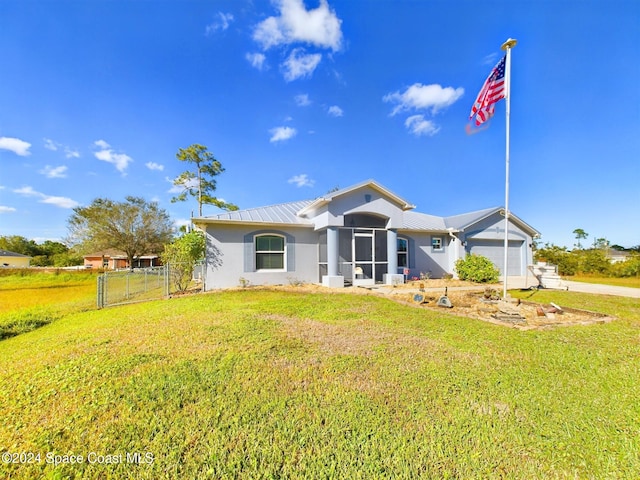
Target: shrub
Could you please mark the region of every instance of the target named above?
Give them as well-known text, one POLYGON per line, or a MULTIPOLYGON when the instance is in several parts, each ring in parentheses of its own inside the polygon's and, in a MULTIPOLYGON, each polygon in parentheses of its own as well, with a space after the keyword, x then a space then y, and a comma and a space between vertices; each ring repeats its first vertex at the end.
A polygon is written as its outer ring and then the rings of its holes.
POLYGON ((603 250, 597 249, 591 249, 589 250, 582 250, 577 253, 579 260, 579 271, 588 274, 594 274, 606 276, 611 272, 611 264, 603 250))
POLYGON ((169 245, 165 245, 165 250, 162 256, 162 261, 166 264, 170 265, 172 281, 178 291, 185 291, 191 282, 196 262, 204 257, 205 247, 205 240, 204 235, 201 231, 195 230, 185 234, 169 245))
POLYGON ((640 255, 636 254, 630 256, 626 261, 614 264, 611 268, 613 275, 617 277, 629 277, 640 276, 640 255))
POLYGON ((536 261, 544 261, 551 265, 556 265, 558 268, 558 273, 561 275, 574 275, 578 272, 580 259, 574 252, 568 252, 566 247, 559 247, 555 245, 547 243, 544 248, 538 249, 535 254, 534 259, 536 261))
POLYGON ((481 283, 490 283, 497 282, 499 275, 499 271, 491 261, 486 257, 474 254, 466 255, 466 258, 457 260, 455 265, 455 269, 460 279, 481 283))

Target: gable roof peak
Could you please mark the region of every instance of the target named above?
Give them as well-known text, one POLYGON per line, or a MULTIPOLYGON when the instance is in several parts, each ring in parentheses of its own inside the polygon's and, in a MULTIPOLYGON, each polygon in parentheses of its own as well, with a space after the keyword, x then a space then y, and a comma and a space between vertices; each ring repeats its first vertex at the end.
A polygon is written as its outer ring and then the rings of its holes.
POLYGON ((362 188, 368 187, 375 190, 399 204, 404 211, 415 209, 415 205, 408 202, 373 179, 369 179, 351 186, 329 192, 328 193, 317 198, 298 212, 298 216, 305 216, 305 215, 321 206, 328 204, 334 199, 353 192, 362 188))

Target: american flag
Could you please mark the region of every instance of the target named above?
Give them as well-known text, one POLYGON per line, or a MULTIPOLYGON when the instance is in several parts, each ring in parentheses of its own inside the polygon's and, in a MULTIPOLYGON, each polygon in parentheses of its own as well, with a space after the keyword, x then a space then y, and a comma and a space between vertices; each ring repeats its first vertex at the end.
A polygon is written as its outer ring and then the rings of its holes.
POLYGON ((477 127, 492 117, 495 112, 495 106, 494 104, 505 97, 505 72, 506 54, 493 69, 491 73, 486 80, 472 108, 469 119, 471 120, 475 115, 475 124, 477 127))

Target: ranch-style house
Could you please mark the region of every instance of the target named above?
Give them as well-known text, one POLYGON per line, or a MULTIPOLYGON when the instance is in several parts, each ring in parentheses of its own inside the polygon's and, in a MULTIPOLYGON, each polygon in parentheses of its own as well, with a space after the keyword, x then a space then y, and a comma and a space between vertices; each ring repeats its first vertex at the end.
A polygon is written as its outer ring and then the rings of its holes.
MULTIPOLYGON (((393 284, 424 275, 435 278, 454 273, 455 262, 470 253, 480 254, 490 258, 504 276, 504 208, 496 207, 448 217, 442 217, 416 212, 413 205, 372 179, 314 199, 228 212, 210 216, 193 218, 193 223, 205 233, 207 246, 205 284, 207 290, 234 287, 244 283, 253 285, 286 284, 294 282, 319 283, 328 287, 342 287, 349 285, 393 284)), ((508 247, 508 276, 523 276, 532 260, 532 243, 540 233, 510 212, 508 247)))

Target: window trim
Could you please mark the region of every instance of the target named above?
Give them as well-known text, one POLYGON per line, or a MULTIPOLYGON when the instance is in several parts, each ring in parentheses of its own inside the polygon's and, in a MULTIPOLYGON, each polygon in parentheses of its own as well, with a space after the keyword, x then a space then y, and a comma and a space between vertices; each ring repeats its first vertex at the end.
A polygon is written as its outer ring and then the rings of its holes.
POLYGON ((397 236, 397 248, 396 246, 397 254, 397 268, 408 269, 410 264, 409 249, 409 239, 406 237, 397 236), (406 251, 399 251, 398 245, 401 240, 406 243, 406 251), (406 260, 406 265, 400 265, 399 259, 400 255, 404 255, 406 260))
POLYGON ((273 232, 264 232, 253 235, 254 255, 254 266, 255 272, 287 272, 287 240, 285 235, 273 232), (258 254, 282 254, 282 268, 258 268, 258 254), (258 250, 257 245, 259 237, 277 237, 282 238, 283 244, 283 250, 279 251, 271 250, 258 250))
POLYGON ((440 252, 444 251, 444 237, 442 236, 431 236, 431 250, 434 252, 440 252), (439 241, 440 246, 438 247, 435 246, 434 243, 436 240, 440 240, 439 241))

